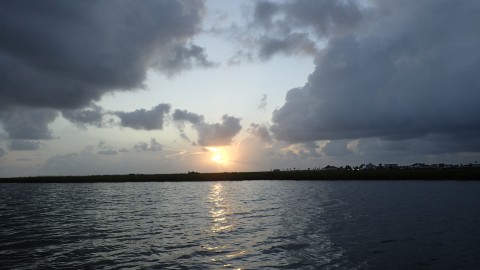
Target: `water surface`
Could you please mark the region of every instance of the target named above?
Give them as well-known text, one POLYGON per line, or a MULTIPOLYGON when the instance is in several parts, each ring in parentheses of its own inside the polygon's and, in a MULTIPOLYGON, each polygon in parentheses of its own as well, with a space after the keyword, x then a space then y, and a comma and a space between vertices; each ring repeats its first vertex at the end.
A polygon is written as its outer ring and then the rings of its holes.
POLYGON ((480 263, 480 233, 480 182, 366 181, 242 181, 236 182, 132 183, 41 184, 0 184, 0 263, 5 269, 193 269, 407 269, 476 269, 480 263))

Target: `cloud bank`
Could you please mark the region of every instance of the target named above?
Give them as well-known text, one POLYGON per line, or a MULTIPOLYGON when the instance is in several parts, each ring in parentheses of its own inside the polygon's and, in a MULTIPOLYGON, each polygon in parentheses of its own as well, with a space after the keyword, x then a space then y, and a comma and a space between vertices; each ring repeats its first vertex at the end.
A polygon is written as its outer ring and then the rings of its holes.
POLYGON ((47 139, 51 139, 52 135, 48 125, 56 118, 58 114, 55 110, 47 109, 36 109, 26 110, 23 108, 10 108, 6 110, 0 110, 0 123, 10 139, 32 140, 47 139))
MULTIPOLYGON (((451 151, 462 151, 470 148, 461 146, 465 140, 472 146, 472 140, 480 134, 480 107, 477 103, 480 98, 480 83, 477 78, 480 65, 480 42, 480 35, 476 26, 480 24, 480 17, 476 16, 480 9, 480 3, 473 1, 417 1, 372 1, 370 6, 360 6, 360 2, 346 1, 291 1, 286 4, 272 4, 269 8, 262 7, 266 2, 257 4, 257 21, 266 28, 273 27, 275 18, 272 14, 282 15, 280 23, 293 30, 298 26, 310 27, 318 38, 326 40, 325 46, 317 53, 315 60, 316 67, 305 86, 289 90, 284 105, 273 113, 271 130, 277 139, 294 143, 321 140, 336 140, 366 138, 378 138, 389 141, 396 141, 434 137, 449 141, 455 146, 451 151), (322 6, 326 7, 317 16, 313 16, 315 9, 322 6)), ((288 39, 288 30, 284 36, 288 39)))
MULTIPOLYGON (((117 91, 126 91, 142 88, 147 70, 152 68, 169 76, 197 66, 210 67, 214 65, 208 58, 203 48, 191 42, 193 37, 200 32, 200 27, 205 11, 204 2, 200 0, 184 1, 132 1, 58 1, 50 0, 35 2, 19 0, 19 1, 0 1, 0 123, 10 139, 24 139, 28 140, 49 139, 53 136, 47 125, 54 121, 60 110, 64 118, 81 127, 88 125, 99 127, 103 125, 104 110, 93 104, 106 93, 117 91)), ((123 125, 138 129, 154 129, 161 128, 163 123, 147 112, 138 111, 130 113, 118 113, 123 125), (135 123, 138 117, 151 117, 143 123, 135 123)))
POLYGON ((0 6, 0 41, 0 100, 4 103, 34 107, 65 108, 79 108, 99 99, 106 92, 137 88, 141 86, 148 68, 154 67, 161 72, 171 74, 189 67, 192 61, 205 65, 210 65, 202 48, 191 44, 189 39, 198 32, 204 11, 203 1, 81 1, 77 2, 48 0, 34 3, 20 0, 21 1, 1 1, 0 6), (171 55, 175 55, 173 61, 167 58, 171 55))
POLYGON ((278 54, 284 54, 289 55, 296 54, 315 55, 318 51, 324 41, 333 36, 346 32, 354 28, 358 27, 362 20, 362 13, 357 1, 303 0, 301 1, 288 1, 284 2, 262 1, 257 1, 253 9, 253 18, 249 28, 248 34, 257 33, 252 35, 257 43, 257 54, 260 59, 267 60, 278 54))

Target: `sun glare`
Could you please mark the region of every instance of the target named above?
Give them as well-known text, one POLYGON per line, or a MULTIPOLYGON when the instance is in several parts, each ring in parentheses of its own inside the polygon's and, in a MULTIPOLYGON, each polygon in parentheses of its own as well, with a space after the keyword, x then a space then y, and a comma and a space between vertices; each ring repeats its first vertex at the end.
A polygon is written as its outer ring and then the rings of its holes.
POLYGON ((213 155, 211 159, 212 159, 212 161, 219 163, 222 161, 222 156, 220 154, 216 154, 214 155, 213 155))
POLYGON ((212 148, 214 147, 208 149, 212 152, 211 161, 217 164, 222 165, 226 165, 226 164, 228 160, 226 154, 223 150, 224 149, 216 148, 212 148))

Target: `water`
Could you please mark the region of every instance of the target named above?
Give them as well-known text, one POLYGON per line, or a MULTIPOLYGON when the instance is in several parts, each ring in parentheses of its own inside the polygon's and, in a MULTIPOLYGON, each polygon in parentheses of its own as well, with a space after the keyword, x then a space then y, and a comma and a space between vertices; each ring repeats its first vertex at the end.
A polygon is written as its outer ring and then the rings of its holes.
POLYGON ((137 183, 47 184, 0 184, 0 268, 5 269, 328 269, 478 269, 480 262, 480 182, 362 181, 244 181, 240 182, 137 183))

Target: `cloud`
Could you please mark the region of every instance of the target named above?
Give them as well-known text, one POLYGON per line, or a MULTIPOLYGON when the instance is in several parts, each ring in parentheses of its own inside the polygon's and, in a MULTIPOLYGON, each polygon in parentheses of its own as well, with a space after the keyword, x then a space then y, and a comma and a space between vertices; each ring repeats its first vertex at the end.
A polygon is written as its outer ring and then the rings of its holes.
POLYGON ((153 64, 168 74, 166 75, 172 76, 184 70, 190 69, 195 66, 207 68, 216 66, 216 63, 209 61, 204 49, 202 47, 195 45, 191 44, 188 46, 177 46, 173 48, 171 54, 163 54, 159 60, 153 64))
POLYGON ((272 21, 273 16, 279 12, 281 7, 280 8, 280 4, 271 2, 269 1, 257 1, 254 8, 254 13, 253 13, 255 21, 261 25, 268 27, 272 27, 272 21))
POLYGON ((117 151, 116 147, 109 145, 104 140, 100 140, 97 145, 98 150, 99 149, 97 153, 100 155, 108 156, 112 156, 116 155, 120 152, 123 152, 118 150, 117 151))
MULTIPOLYGON (((210 67, 214 64, 209 61, 204 49, 192 42, 192 38, 199 33, 205 11, 204 0, 179 1, 91 1, 67 2, 50 0, 34 3, 21 0, 0 3, 0 41, 0 109, 0 122, 11 139, 24 139, 31 140, 52 138, 48 126, 57 116, 57 111, 61 111, 64 118, 81 127, 88 125, 102 127, 104 114, 101 108, 92 104, 100 99, 104 94, 117 91, 131 91, 142 87, 148 70, 152 68, 159 72, 170 76, 194 67, 210 67)), ((132 123, 127 118, 126 122, 130 127, 143 129, 158 128, 158 123, 132 123)))
MULTIPOLYGON (((480 36, 475 26, 480 24, 480 18, 475 15, 480 9, 480 3, 475 2, 427 1, 421 3, 389 1, 371 1, 372 6, 364 10, 362 14, 345 12, 333 13, 328 17, 340 25, 333 27, 323 27, 323 17, 319 15, 317 21, 304 6, 312 1, 297 2, 293 1, 289 5, 299 4, 298 8, 290 7, 289 22, 294 25, 309 23, 318 32, 329 36, 327 44, 317 55, 315 61, 316 67, 305 86, 289 90, 287 94, 285 104, 273 113, 271 130, 277 139, 293 142, 303 142, 319 140, 336 140, 366 138, 379 138, 385 141, 404 141, 414 139, 426 139, 430 136, 441 137, 445 140, 454 142, 462 141, 480 132, 480 108, 476 101, 480 99, 478 72, 480 65, 480 36), (361 18, 361 24, 357 27, 350 25, 361 18), (352 13, 353 20, 347 18, 352 13)), ((450 151, 460 151, 465 148, 458 143, 450 151)), ((447 147, 444 143, 436 145, 447 147)))
POLYGON ((270 59, 274 55, 279 53, 283 53, 287 55, 296 54, 312 54, 312 55, 316 53, 316 47, 315 42, 310 39, 307 34, 303 33, 294 33, 280 38, 264 37, 260 38, 259 43, 260 47, 259 51, 259 55, 260 59, 266 60, 270 59))
POLYGON ((0 146, 0 157, 1 157, 5 156, 7 152, 2 148, 0 146))
POLYGON ((279 2, 267 1, 257 1, 253 8, 253 16, 243 36, 247 36, 246 41, 246 45, 250 45, 254 41, 253 50, 256 50, 258 57, 262 60, 267 60, 277 54, 296 55, 315 55, 318 51, 329 38, 340 33, 347 33, 360 26, 363 18, 362 8, 358 1, 303 0, 279 2))
POLYGON ((66 119, 70 121, 80 127, 85 128, 87 124, 97 127, 103 127, 103 120, 105 112, 103 110, 99 105, 92 104, 84 109, 70 110, 62 110, 62 116, 66 119))
POLYGON ((349 140, 334 140, 326 143, 324 147, 321 150, 322 153, 328 156, 344 156, 353 154, 353 153, 348 147, 349 140))
POLYGON ((185 122, 189 122, 194 126, 204 122, 204 117, 200 115, 183 110, 176 109, 173 114, 172 117, 178 128, 180 132, 180 136, 186 141, 190 141, 190 140, 185 131, 185 122))
POLYGON ((154 67, 161 72, 172 74, 189 67, 192 61, 204 66, 210 65, 202 48, 190 43, 190 39, 200 31, 200 26, 204 13, 204 2, 194 1, 82 1, 77 2, 45 1, 34 3, 27 1, 9 1, 0 3, 0 23, 3 27, 0 33, 0 103, 4 103, 34 107, 44 107, 62 109, 81 108, 100 98, 104 93, 141 87, 146 75, 147 68, 154 67), (173 56, 174 61, 167 64, 157 64, 166 56, 173 56))
POLYGON ((222 123, 209 124, 205 122, 203 116, 183 110, 177 110, 173 114, 173 119, 176 123, 183 137, 187 139, 184 129, 184 123, 187 122, 191 123, 198 133, 198 144, 202 146, 218 146, 231 144, 233 138, 241 131, 240 118, 224 115, 222 117, 222 123))
POLYGON ((226 115, 222 115, 222 123, 208 124, 204 123, 196 126, 198 133, 199 133, 198 144, 202 146, 218 146, 227 145, 231 144, 233 138, 242 128, 240 124, 240 118, 238 118, 226 115))
POLYGON ((319 37, 323 37, 353 29, 362 21, 361 5, 359 1, 354 1, 350 0, 344 1, 316 0, 296 0, 281 3, 268 1, 257 1, 254 8, 254 25, 261 27, 272 32, 282 33, 288 35, 297 31, 311 31, 319 37))
POLYGON ((401 153, 409 153, 409 155, 438 155, 456 152, 471 153, 480 152, 480 137, 464 137, 460 140, 451 137, 451 135, 437 134, 430 134, 424 137, 399 140, 388 140, 380 138, 365 138, 358 140, 355 150, 361 155, 369 154, 383 157, 386 156, 395 156, 404 155, 401 153))
POLYGON ((305 157, 312 157, 316 158, 320 157, 319 148, 320 148, 317 142, 311 141, 307 142, 305 142, 304 141, 303 146, 305 149, 303 152, 305 157))
POLYGON ((150 143, 141 142, 134 145, 133 149, 139 152, 152 151, 161 151, 163 150, 163 146, 159 143, 157 142, 155 138, 151 138, 150 143))
POLYGON ((120 118, 121 122, 121 126, 136 129, 150 130, 161 129, 163 128, 164 120, 165 115, 169 113, 171 105, 167 104, 160 104, 150 109, 152 110, 139 109, 132 112, 115 112, 114 114, 120 118))
POLYGON ((258 107, 259 110, 266 110, 267 104, 267 97, 269 97, 265 94, 264 94, 261 99, 260 102, 260 103, 258 107))
POLYGON ((269 131, 269 127, 265 125, 255 124, 257 123, 251 123, 248 132, 255 136, 260 138, 265 142, 272 142, 273 137, 272 139, 270 132, 269 131))
POLYGON ((287 144, 286 142, 278 141, 274 143, 267 143, 258 136, 251 136, 241 140, 238 145, 234 161, 239 171, 265 170, 268 169, 291 169, 295 168, 300 169, 304 169, 318 167, 322 164, 323 158, 318 152, 319 146, 312 142, 293 145, 287 144))
POLYGON ((29 151, 38 150, 40 147, 40 142, 36 141, 24 140, 11 140, 8 145, 9 149, 9 150, 16 151, 29 151))
POLYGON ((97 143, 97 147, 100 149, 104 149, 103 148, 107 147, 107 144, 105 140, 100 140, 98 144, 97 143))
POLYGON ((2 124, 3 128, 8 135, 8 139, 32 140, 52 139, 51 131, 47 125, 55 120, 58 114, 55 110, 47 109, 35 109, 31 110, 22 108, 10 108, 0 112, 0 121, 2 124))
POLYGON ((196 114, 191 112, 185 111, 187 110, 182 110, 176 109, 173 114, 172 116, 174 121, 177 121, 178 123, 189 122, 192 124, 196 125, 204 122, 204 117, 201 115, 196 114))
POLYGON ((118 153, 118 151, 114 149, 104 149, 106 150, 102 150, 98 151, 98 154, 103 155, 117 155, 118 153))

